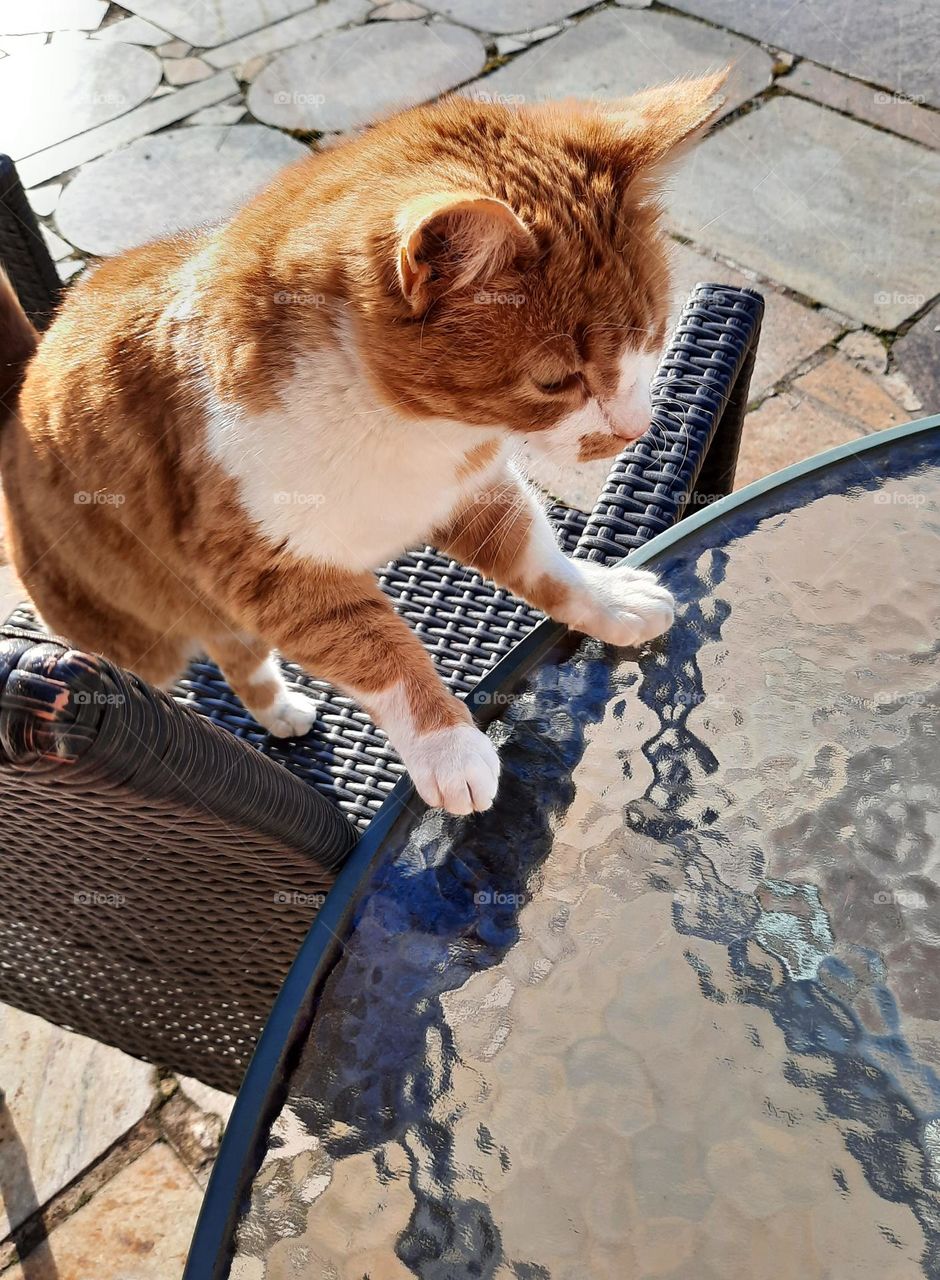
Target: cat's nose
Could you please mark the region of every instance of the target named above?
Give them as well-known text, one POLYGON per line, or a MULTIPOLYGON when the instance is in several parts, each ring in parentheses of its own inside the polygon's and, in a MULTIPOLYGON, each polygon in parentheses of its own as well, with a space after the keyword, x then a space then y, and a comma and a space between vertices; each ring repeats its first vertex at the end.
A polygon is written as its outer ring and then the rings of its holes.
POLYGON ((638 417, 622 418, 618 420, 611 418, 611 424, 614 436, 626 441, 631 441, 637 439, 647 431, 650 425, 649 414, 638 417))
POLYGON ((621 385, 616 395, 606 402, 604 409, 612 430, 617 437, 627 441, 634 440, 646 432, 649 428, 652 409, 649 382, 640 377, 633 385, 625 387, 621 385))
POLYGON ((629 353, 621 362, 616 388, 604 399, 603 408, 612 431, 619 438, 627 441, 636 439, 649 429, 652 411, 651 396, 651 384, 657 365, 657 357, 652 353, 629 353))

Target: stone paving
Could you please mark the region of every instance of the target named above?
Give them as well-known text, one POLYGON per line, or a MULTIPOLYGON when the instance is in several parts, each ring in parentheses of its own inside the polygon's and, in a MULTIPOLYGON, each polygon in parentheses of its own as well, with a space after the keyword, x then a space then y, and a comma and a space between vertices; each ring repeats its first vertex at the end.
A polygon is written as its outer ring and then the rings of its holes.
MULTIPOLYGON (((897 0, 888 7, 848 0, 779 4, 772 0, 601 0, 195 0, 6 0, 0 11, 0 149, 13 154, 63 279, 81 271, 87 259, 226 212, 292 156, 395 107, 451 90, 534 100, 571 94, 610 96, 733 60, 735 68, 722 118, 675 179, 666 203, 668 226, 675 239, 675 308, 697 279, 756 285, 766 296, 767 310, 739 470, 740 484, 839 442, 940 409, 940 53, 940 9, 933 0, 897 0)), ((178 1277, 216 1144, 232 1100, 17 1012, 0 1008, 0 1079, 6 1100, 0 1117, 0 1179, 6 1216, 0 1254, 1 1280, 106 1280, 178 1277)), ((604 464, 541 479, 567 500, 588 505, 604 477, 604 464)), ((18 591, 5 570, 0 575, 0 604, 13 604, 18 591)))
POLYGON ((923 309, 928 298, 940 293, 940 227, 936 219, 940 177, 940 154, 827 111, 806 100, 780 95, 707 138, 677 176, 671 210, 674 226, 681 234, 748 263, 760 272, 876 328, 891 331, 923 309), (904 234, 885 234, 893 226, 904 234))

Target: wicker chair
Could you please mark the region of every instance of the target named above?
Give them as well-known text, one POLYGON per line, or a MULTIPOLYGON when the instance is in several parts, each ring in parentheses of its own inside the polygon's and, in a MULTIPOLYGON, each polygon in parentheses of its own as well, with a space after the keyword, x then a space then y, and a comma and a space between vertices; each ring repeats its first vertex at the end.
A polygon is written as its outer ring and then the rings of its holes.
MULTIPOLYGON (((0 630, 0 841, 5 890, 0 918, 0 1000, 227 1090, 236 1089, 281 982, 339 866, 404 772, 386 739, 360 708, 333 689, 285 663, 288 681, 311 689, 320 704, 317 724, 303 740, 276 742, 252 721, 209 661, 196 662, 170 697, 96 655, 75 651, 65 638, 47 636, 25 605, 0 630)), ((699 284, 683 311, 654 387, 654 430, 619 456, 591 515, 556 505, 550 513, 562 545, 578 556, 613 562, 696 507, 730 491, 763 307, 758 293, 699 284)), ((380 573, 380 584, 424 641, 446 685, 462 696, 539 621, 532 608, 429 547, 392 562, 380 573)), ((11 163, 0 160, 0 258, 38 326, 47 323, 57 302, 59 284, 11 163)))

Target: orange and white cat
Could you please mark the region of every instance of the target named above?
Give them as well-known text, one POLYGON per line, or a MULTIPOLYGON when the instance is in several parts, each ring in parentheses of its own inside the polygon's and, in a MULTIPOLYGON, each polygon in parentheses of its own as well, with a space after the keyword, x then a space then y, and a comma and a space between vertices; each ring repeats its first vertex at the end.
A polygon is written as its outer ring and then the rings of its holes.
POLYGON ((485 573, 560 621, 614 644, 642 644, 671 625, 673 601, 650 573, 572 561, 560 551, 541 507, 512 461, 518 445, 583 460, 613 455, 649 426, 649 384, 665 334, 669 275, 656 195, 666 166, 711 117, 723 74, 654 89, 619 103, 509 107, 457 97, 407 112, 287 169, 224 225, 151 243, 102 264, 75 286, 38 347, 7 286, 0 295, 8 386, 22 378, 18 408, 4 425, 0 450, 10 554, 28 592, 51 628, 158 683, 171 682, 199 650, 211 654, 257 721, 279 737, 308 731, 314 704, 285 687, 271 647, 356 697, 388 734, 426 802, 461 814, 491 805, 500 767, 492 744, 440 682, 424 649, 378 588, 374 568, 427 540, 485 573))

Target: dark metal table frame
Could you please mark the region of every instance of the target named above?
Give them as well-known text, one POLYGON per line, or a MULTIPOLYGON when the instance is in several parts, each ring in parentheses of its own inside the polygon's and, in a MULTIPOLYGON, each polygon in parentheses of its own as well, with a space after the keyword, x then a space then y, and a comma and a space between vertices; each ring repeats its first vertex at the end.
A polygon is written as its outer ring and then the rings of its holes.
MULTIPOLYGON (((342 948, 344 934, 357 902, 357 891, 400 834, 413 822, 410 785, 403 779, 353 850, 295 959, 257 1045, 235 1105, 205 1197, 182 1280, 223 1280, 228 1275, 236 1225, 264 1150, 267 1133, 285 1098, 291 1066, 313 1025, 318 996, 342 948)), ((639 568, 705 524, 716 521, 767 493, 809 473, 822 471, 849 457, 940 427, 939 414, 842 445, 757 481, 693 514, 623 558, 625 562, 639 568)), ((487 709, 499 707, 532 669, 565 643, 568 628, 549 619, 540 624, 480 682, 470 699, 476 714, 486 716, 487 709)))

